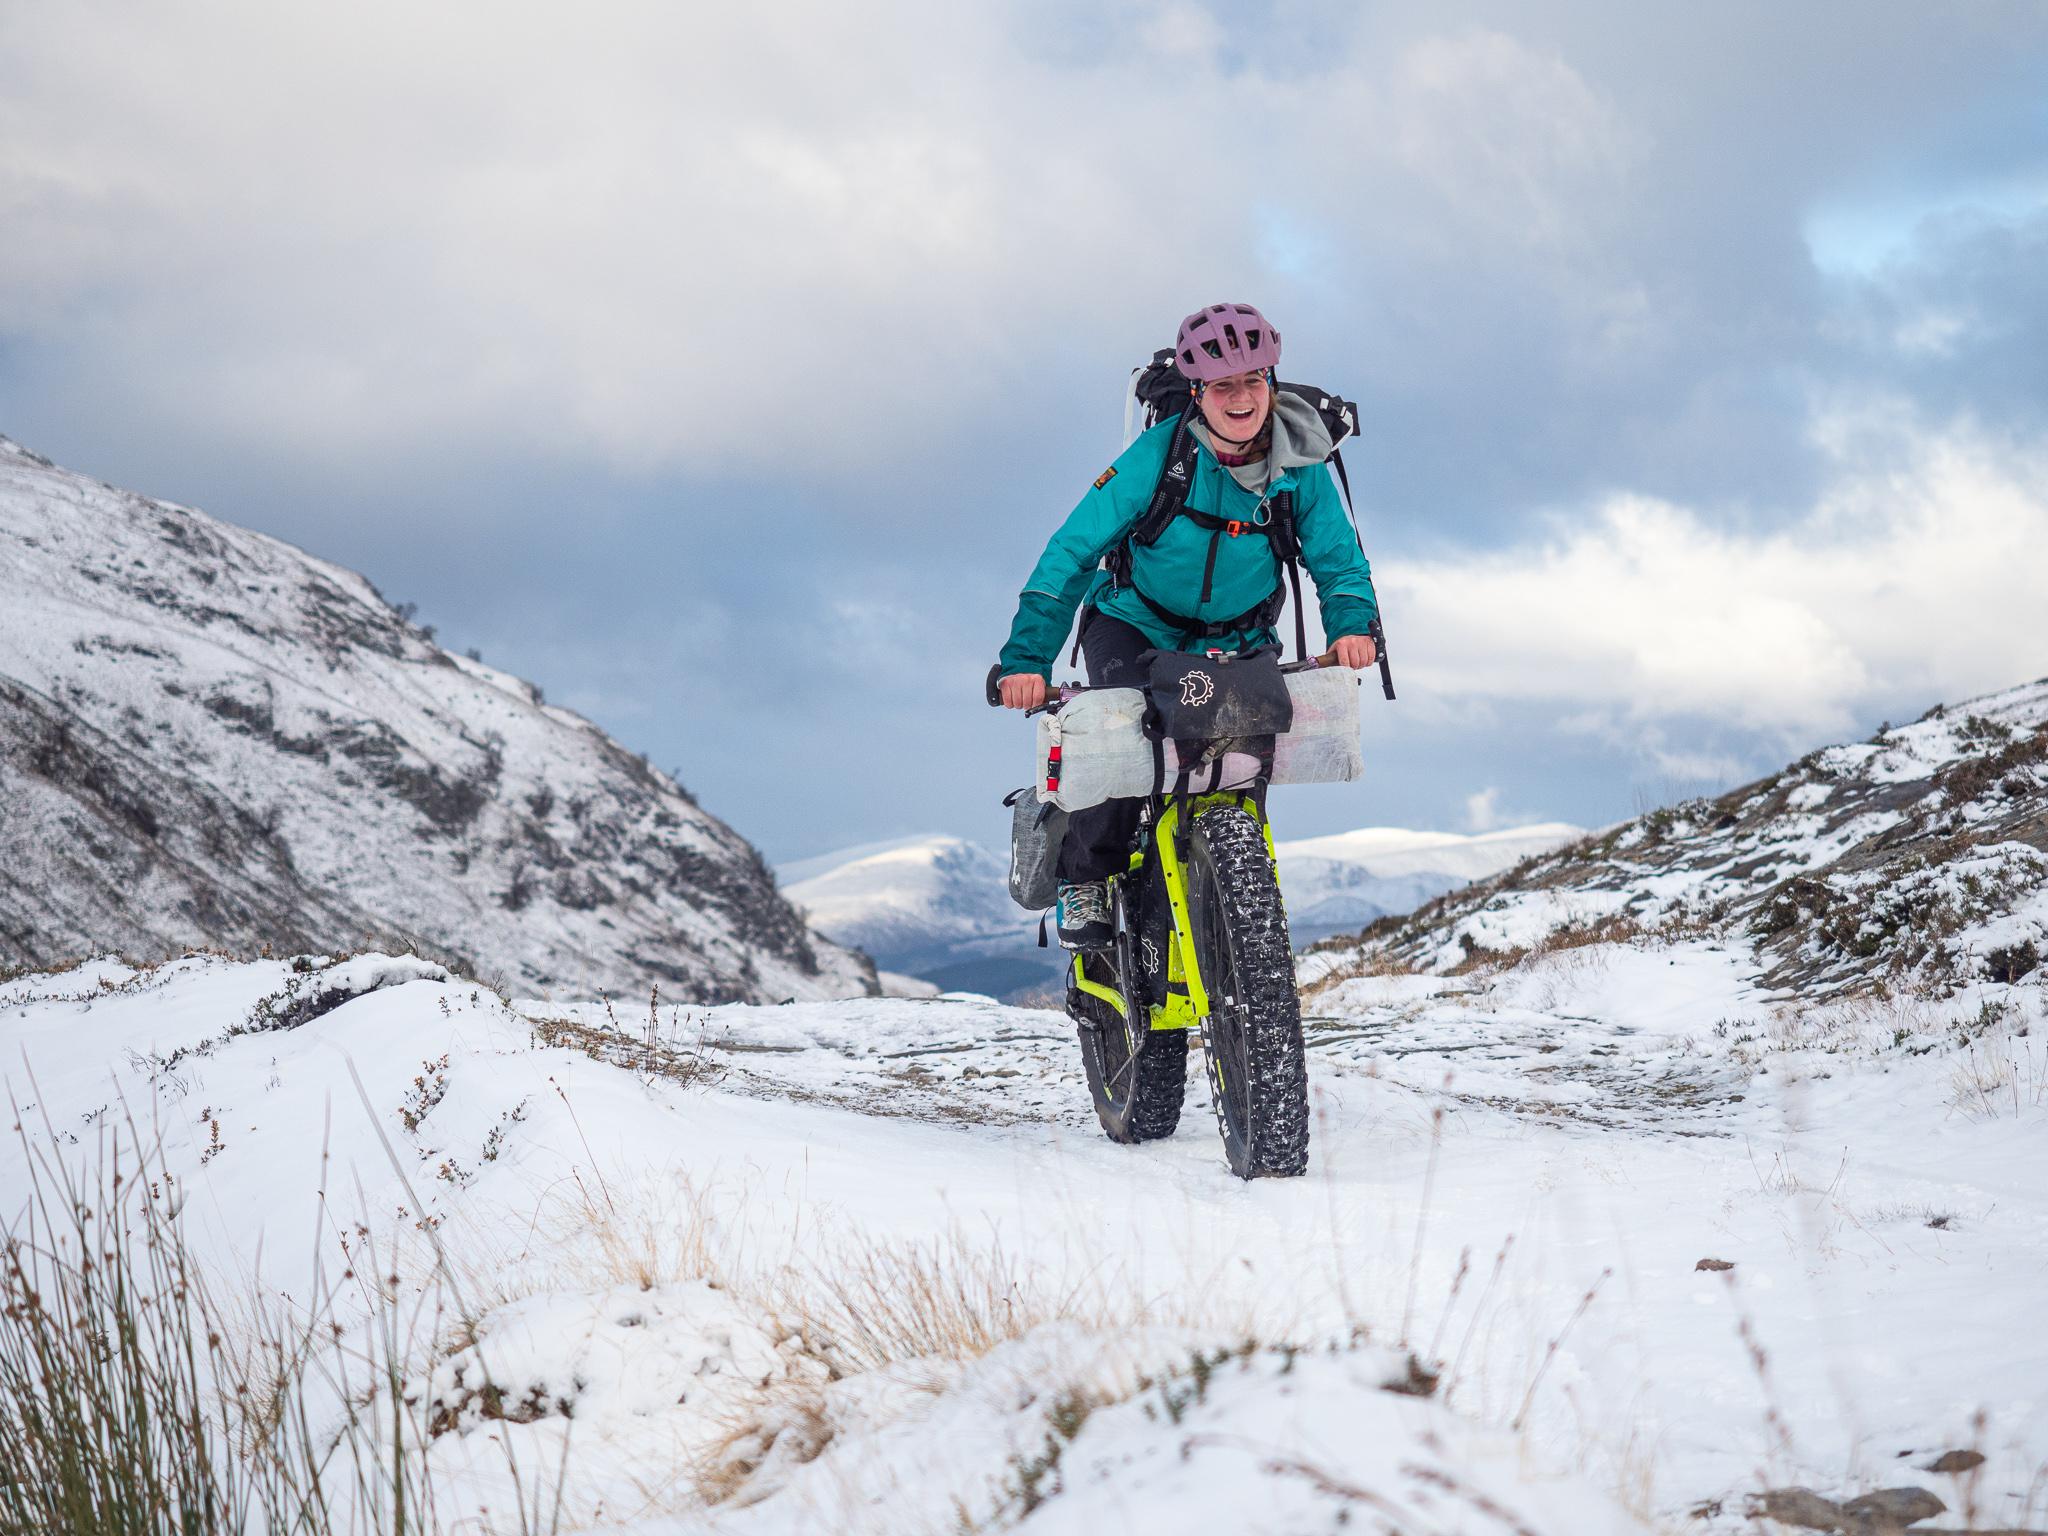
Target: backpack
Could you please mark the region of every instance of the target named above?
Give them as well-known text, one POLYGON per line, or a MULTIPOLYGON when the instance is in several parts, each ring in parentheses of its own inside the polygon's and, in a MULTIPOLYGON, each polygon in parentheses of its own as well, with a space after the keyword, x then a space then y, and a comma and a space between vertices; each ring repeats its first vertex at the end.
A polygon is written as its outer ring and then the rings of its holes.
MULTIPOLYGON (((1134 411, 1141 416, 1140 430, 1147 430, 1174 416, 1176 424, 1151 503, 1104 562, 1119 586, 1130 588, 1155 615, 1182 632, 1185 643, 1272 625, 1284 603, 1285 591, 1277 581, 1272 595, 1245 613, 1213 623, 1171 611, 1135 587, 1131 577, 1132 546, 1151 547, 1176 517, 1187 516, 1212 534, 1200 601, 1208 602, 1218 544, 1224 535, 1256 534, 1267 538, 1276 561, 1283 564, 1294 600, 1297 658, 1306 658, 1306 644, 1299 575, 1300 547, 1294 516, 1292 491, 1282 492, 1271 501, 1272 519, 1265 525, 1231 521, 1185 507, 1199 445, 1191 430, 1192 385, 1175 365, 1172 348, 1155 353, 1150 363, 1134 370, 1126 414, 1127 430, 1134 411)), ((1277 389, 1307 400, 1320 414, 1333 442, 1331 458, 1349 512, 1350 492, 1338 444, 1357 433, 1355 406, 1312 386, 1280 382, 1277 389)))

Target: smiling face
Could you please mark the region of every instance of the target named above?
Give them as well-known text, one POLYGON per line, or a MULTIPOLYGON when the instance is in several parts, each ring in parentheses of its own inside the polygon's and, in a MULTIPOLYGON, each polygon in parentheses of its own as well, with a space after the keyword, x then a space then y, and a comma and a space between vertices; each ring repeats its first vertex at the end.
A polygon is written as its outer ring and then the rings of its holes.
POLYGON ((1265 424, 1271 404, 1271 393, 1264 371, 1252 371, 1209 382, 1201 391, 1200 406, 1204 419, 1216 438, 1234 443, 1244 443, 1256 437, 1265 424))

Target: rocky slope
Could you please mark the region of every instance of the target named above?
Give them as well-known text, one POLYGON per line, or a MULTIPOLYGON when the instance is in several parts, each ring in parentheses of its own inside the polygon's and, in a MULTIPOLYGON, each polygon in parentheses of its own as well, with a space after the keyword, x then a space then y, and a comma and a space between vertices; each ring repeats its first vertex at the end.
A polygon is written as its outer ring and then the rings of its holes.
POLYGON ((1945 996, 1973 981, 2014 982, 2035 972, 2048 948, 2048 678, 1962 704, 1936 707, 1912 725, 1885 728, 1867 742, 1818 750, 1776 774, 1716 798, 1666 808, 1523 863, 1499 877, 1325 947, 1362 965, 1442 971, 1509 961, 1535 950, 1650 931, 1739 941, 1753 950, 1762 984, 1816 1001, 1854 991, 1906 988, 1945 996))
POLYGON ((782 897, 756 851, 673 782, 572 712, 545 705, 532 684, 439 648, 355 574, 264 536, 66 471, 0 437, 0 962, 43 962, 100 949, 146 957, 195 945, 319 952, 379 939, 407 942, 520 991, 605 987, 707 1002, 857 995, 875 988, 868 962, 814 935, 782 897))

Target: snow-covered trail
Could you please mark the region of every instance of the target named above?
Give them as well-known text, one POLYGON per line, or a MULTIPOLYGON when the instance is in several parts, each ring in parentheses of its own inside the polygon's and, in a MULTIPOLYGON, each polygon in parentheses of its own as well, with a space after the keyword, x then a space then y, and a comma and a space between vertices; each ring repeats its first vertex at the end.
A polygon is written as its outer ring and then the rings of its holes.
MULTIPOLYGON (((1308 1178, 1246 1185, 1228 1176, 1197 1068, 1178 1135, 1134 1150, 1099 1135, 1063 1018, 959 997, 706 1009, 502 1002, 414 960, 366 956, 312 972, 195 958, 139 974, 111 963, 0 985, 0 1067, 37 1142, 46 1121, 76 1156, 120 1106, 158 1122, 195 1246, 223 1266, 261 1266, 272 1287, 305 1295, 316 1251, 361 1223, 423 1264, 428 1222, 484 1315, 493 1371, 575 1403, 573 1473, 591 1529, 694 1530, 700 1517, 676 1470, 818 1368, 741 1298, 914 1250, 1001 1275, 1022 1310, 1054 1319, 970 1365, 894 1364, 833 1386, 830 1443, 810 1462, 773 1456, 714 1521, 720 1530, 859 1529, 850 1509, 888 1510, 878 1529, 956 1529, 952 1500, 983 1528, 1066 1529, 1175 1497, 1223 1529, 1324 1529, 1346 1501, 1287 1463, 1466 1503, 1414 1470, 1428 1449, 1537 1529, 1622 1528, 1719 1504, 1708 1525, 1738 1523, 1746 1492, 1792 1482, 1838 1492, 1913 1480, 1961 1507, 1956 1479, 1903 1469, 1960 1446, 1990 1457, 1970 1494, 1986 1523, 2016 1526, 2048 1517, 2048 1355, 2037 1330, 2048 1274, 2048 1078, 2039 989, 2014 988, 1975 1041, 1954 1035, 1988 1000, 1792 1021, 1752 984, 1746 955, 1701 944, 1569 950, 1496 978, 1357 978, 1310 990, 1314 1141, 1308 1178), (1366 1331, 1373 1344, 1287 1369, 1258 1354, 1232 1389, 1167 1422, 1131 1384, 1243 1339, 1317 1346, 1366 1331), (1044 1434, 1045 1405, 1076 1382, 1107 1401, 1068 1449, 1059 1496, 1027 1509, 1014 1488, 1044 1434), (1434 1402, 1371 1391, 1411 1350, 1442 1369, 1434 1402), (259 1026, 323 990, 339 1006, 287 1028, 259 1026), (2011 1079, 1972 1099, 1958 1084, 1997 1055, 2011 1079)), ((549 1414, 491 1428, 546 1459, 570 1420, 549 1414)), ((434 1455, 491 1489, 478 1433, 439 1438, 434 1455)), ((0 1146, 0 1196, 12 1214, 25 1187, 21 1145, 0 1146)), ((452 1355, 434 1380, 456 1400, 452 1355)))

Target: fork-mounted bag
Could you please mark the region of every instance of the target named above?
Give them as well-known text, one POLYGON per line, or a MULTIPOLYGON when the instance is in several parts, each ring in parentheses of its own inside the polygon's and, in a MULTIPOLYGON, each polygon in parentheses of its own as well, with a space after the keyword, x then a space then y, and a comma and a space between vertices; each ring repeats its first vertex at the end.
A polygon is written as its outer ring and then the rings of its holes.
POLYGON ((1066 810, 1036 798, 1028 785, 1006 796, 1004 804, 1012 809, 1011 852, 1008 887, 1012 899, 1027 910, 1040 911, 1054 904, 1057 892, 1057 862, 1067 823, 1066 810))

